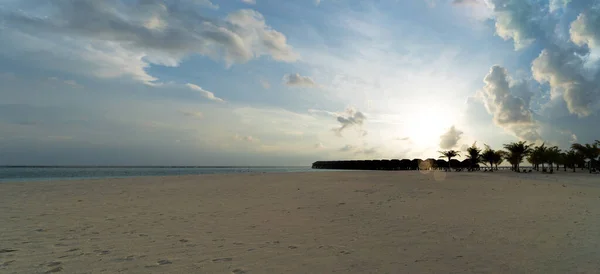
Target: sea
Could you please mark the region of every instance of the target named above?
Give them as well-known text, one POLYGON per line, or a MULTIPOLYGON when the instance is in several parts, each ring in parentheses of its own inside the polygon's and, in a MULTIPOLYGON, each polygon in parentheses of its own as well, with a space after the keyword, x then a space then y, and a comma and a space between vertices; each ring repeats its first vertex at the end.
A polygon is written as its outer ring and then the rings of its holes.
POLYGON ((73 180, 80 179, 119 178, 146 176, 198 175, 201 174, 225 174, 248 173, 278 173, 301 172, 317 172, 325 170, 313 169, 310 167, 163 167, 79 167, 20 167, 0 167, 0 182, 27 181, 73 180))

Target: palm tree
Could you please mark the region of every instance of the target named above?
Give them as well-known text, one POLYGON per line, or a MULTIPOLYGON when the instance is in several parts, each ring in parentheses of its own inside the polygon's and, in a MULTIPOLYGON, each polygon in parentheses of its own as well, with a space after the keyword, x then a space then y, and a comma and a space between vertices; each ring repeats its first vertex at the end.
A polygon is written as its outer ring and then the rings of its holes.
POLYGON ((559 169, 561 164, 562 166, 563 164, 564 170, 565 172, 567 168, 567 164, 566 153, 563 151, 561 151, 559 156, 557 160, 557 172, 559 169))
POLYGON ((476 145, 476 141, 473 145, 466 150, 468 154, 466 157, 469 159, 470 165, 469 170, 471 170, 471 171, 476 167, 474 166, 480 162, 481 162, 481 149, 479 149, 476 145))
POLYGON ((504 162, 505 157, 507 154, 507 152, 500 150, 498 150, 494 152, 494 162, 496 170, 498 170, 498 165, 502 164, 503 160, 504 162))
POLYGON ((486 163, 486 166, 488 162, 490 166, 490 171, 493 171, 494 167, 494 163, 496 162, 496 151, 492 150, 487 144, 485 145, 485 149, 483 152, 480 156, 482 162, 486 163))
POLYGON ((503 145, 508 152, 505 158, 511 163, 513 171, 520 172, 519 168, 520 164, 523 160, 523 158, 530 154, 532 150, 531 145, 524 141, 520 141, 515 143, 515 142, 503 145))
POLYGON ((545 143, 543 143, 543 144, 532 149, 531 152, 527 158, 527 161, 530 162, 535 170, 539 171, 539 167, 540 163, 542 166, 542 170, 544 170, 545 156, 546 150, 545 143))
POLYGON ((572 167, 574 173, 576 170, 576 166, 579 160, 580 156, 575 150, 571 150, 567 152, 566 152, 564 156, 565 160, 565 168, 567 164, 571 169, 572 167))
POLYGON ((560 160, 561 154, 561 150, 556 146, 554 146, 547 149, 544 156, 545 161, 550 165, 550 173, 553 173, 553 164, 559 162, 560 160))
POLYGON ((600 154, 599 142, 595 141, 597 142, 592 145, 588 144, 582 144, 576 143, 572 144, 571 148, 577 152, 579 154, 585 159, 588 161, 588 168, 590 173, 592 173, 592 169, 591 167, 592 163, 600 154))
POLYGON ((447 158, 448 160, 448 167, 447 171, 451 169, 450 163, 451 159, 455 157, 460 156, 459 152, 454 150, 448 150, 446 151, 439 151, 439 153, 443 154, 438 158, 447 158))

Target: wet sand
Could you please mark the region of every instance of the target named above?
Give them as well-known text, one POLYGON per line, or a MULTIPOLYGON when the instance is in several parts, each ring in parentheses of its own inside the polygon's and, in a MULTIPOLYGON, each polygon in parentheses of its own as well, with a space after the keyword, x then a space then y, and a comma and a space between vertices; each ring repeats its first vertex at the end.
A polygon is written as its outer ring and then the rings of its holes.
POLYGON ((337 172, 184 176, 178 177, 150 177, 52 182, 0 183, 0 273, 465 273, 598 273, 600 269, 600 177, 583 173, 533 174, 498 173, 390 172, 358 172, 337 172))

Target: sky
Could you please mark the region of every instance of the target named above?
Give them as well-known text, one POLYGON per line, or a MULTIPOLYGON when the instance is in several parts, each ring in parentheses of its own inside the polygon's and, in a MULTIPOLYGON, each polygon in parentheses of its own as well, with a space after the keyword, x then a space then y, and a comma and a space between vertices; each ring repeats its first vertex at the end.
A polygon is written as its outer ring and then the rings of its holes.
POLYGON ((369 1, 347 0, 189 0, 169 1, 147 0, 2 0, 0 8, 0 165, 289 165, 306 166, 317 160, 437 158, 439 150, 453 149, 462 151, 474 143, 500 149, 504 143, 522 140, 567 148, 574 142, 592 142, 600 137, 600 0, 389 0, 369 1))

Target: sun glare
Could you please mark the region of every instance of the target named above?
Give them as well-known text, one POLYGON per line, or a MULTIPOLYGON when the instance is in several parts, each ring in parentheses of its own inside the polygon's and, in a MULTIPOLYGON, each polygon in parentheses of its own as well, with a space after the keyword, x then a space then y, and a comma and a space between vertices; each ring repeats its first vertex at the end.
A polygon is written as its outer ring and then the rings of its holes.
POLYGON ((411 112, 411 115, 407 115, 408 118, 405 122, 404 131, 411 139, 414 144, 420 146, 430 146, 439 143, 439 138, 446 130, 454 124, 454 115, 445 110, 431 106, 419 108, 411 112))

